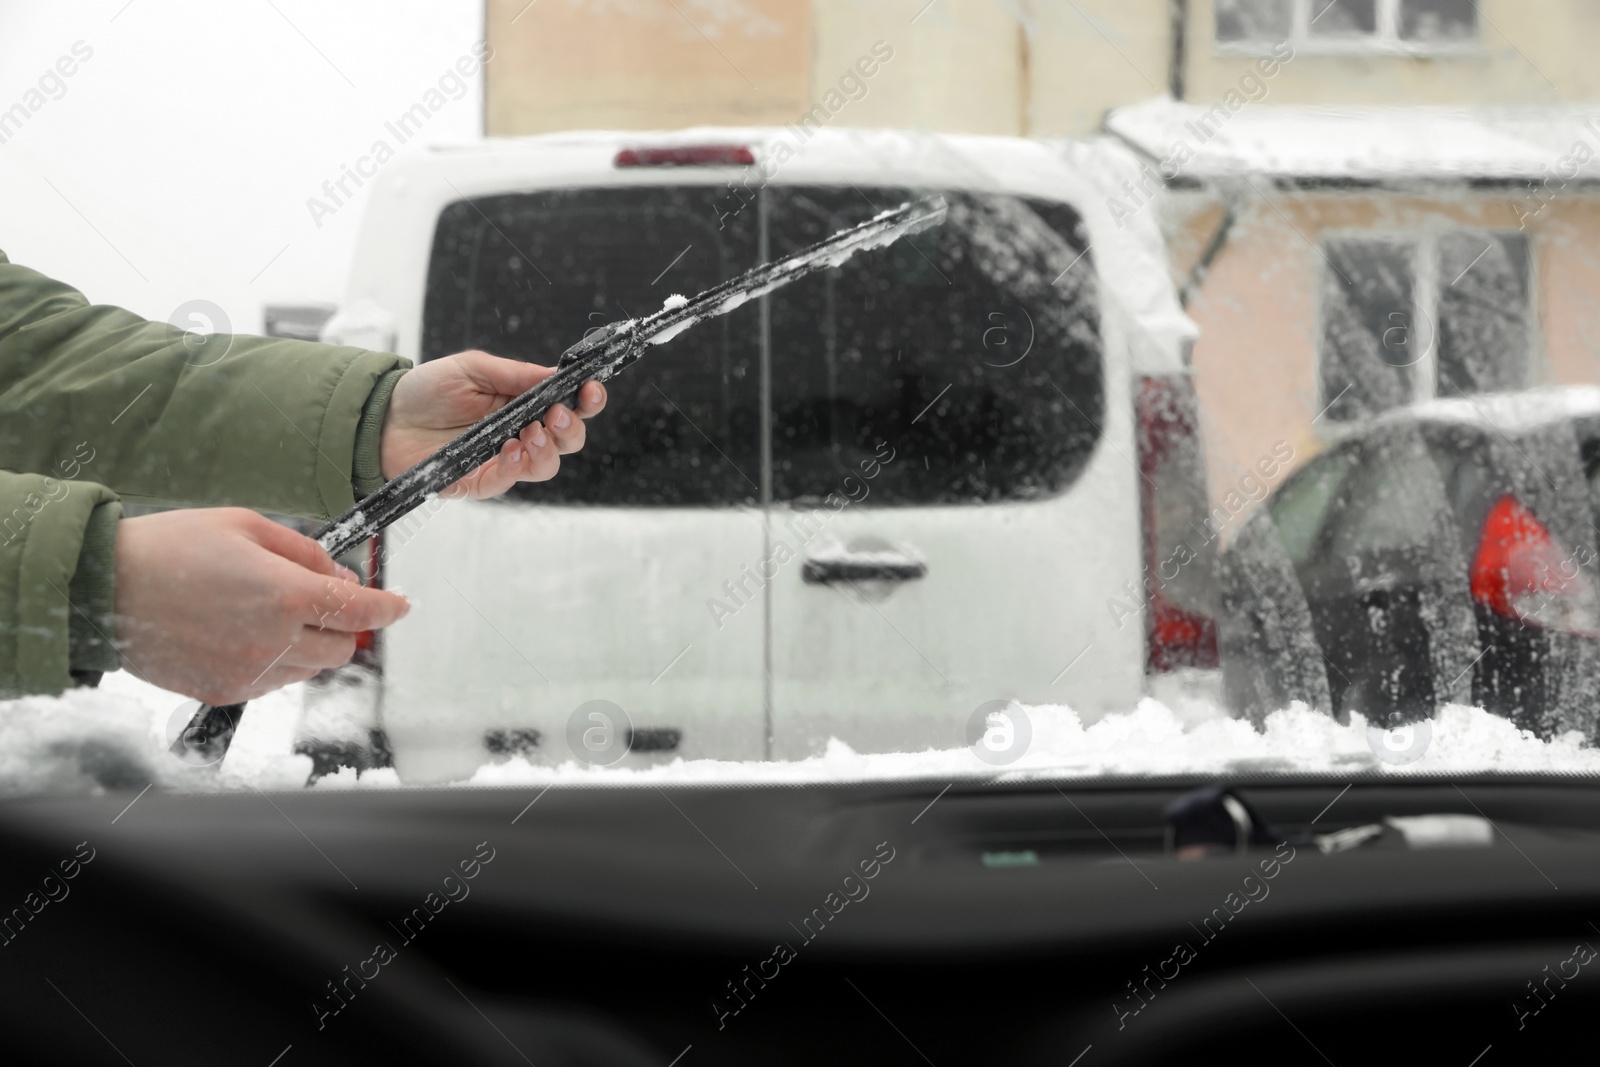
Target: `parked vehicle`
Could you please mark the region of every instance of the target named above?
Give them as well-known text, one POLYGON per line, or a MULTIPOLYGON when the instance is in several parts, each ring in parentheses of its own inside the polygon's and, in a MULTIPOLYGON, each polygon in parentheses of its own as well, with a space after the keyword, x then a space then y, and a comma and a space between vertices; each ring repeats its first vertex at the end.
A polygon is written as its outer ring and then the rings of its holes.
POLYGON ((1453 702, 1483 706, 1547 737, 1574 728, 1593 738, 1600 709, 1600 596, 1595 569, 1600 503, 1600 388, 1569 387, 1431 401, 1380 417, 1308 463, 1276 491, 1223 554, 1222 654, 1227 706, 1258 717, 1298 699, 1344 717, 1355 711, 1385 725, 1416 721, 1453 702))
POLYGON ((502 502, 427 508, 384 536, 379 579, 428 605, 383 636, 378 650, 380 725, 403 777, 423 781, 469 775, 493 751, 558 763, 596 748, 637 761, 654 749, 690 757, 791 758, 817 753, 832 736, 863 752, 961 746, 976 709, 993 699, 1068 704, 1089 719, 1136 703, 1153 671, 1215 667, 1214 587, 1202 579, 1150 592, 1149 574, 1171 532, 1203 506, 1196 414, 1183 356, 1194 329, 1178 308, 1152 219, 1112 222, 1103 192, 1135 169, 1117 145, 814 130, 796 155, 789 129, 548 136, 400 161, 373 190, 346 302, 323 336, 427 360, 472 347, 547 363, 590 328, 695 292, 914 196, 938 191, 954 204, 946 225, 786 288, 680 337, 613 382, 607 413, 555 482, 524 487, 502 502))

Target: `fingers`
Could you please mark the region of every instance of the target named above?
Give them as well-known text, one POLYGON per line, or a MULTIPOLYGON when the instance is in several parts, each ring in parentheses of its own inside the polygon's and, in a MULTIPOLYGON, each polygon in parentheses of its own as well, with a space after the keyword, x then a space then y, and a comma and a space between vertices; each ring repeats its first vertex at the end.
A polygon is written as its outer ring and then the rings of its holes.
POLYGON ((224 704, 244 702, 256 699, 295 683, 307 681, 319 674, 322 668, 294 666, 286 666, 281 663, 268 670, 257 679, 221 700, 211 699, 205 702, 215 704, 224 704))
POLYGON ((557 404, 550 408, 543 420, 543 427, 555 441, 558 454, 563 455, 575 453, 582 448, 586 438, 586 429, 583 420, 572 413, 566 406, 557 404))
POLYGON ((604 409, 607 397, 606 390, 600 382, 591 381, 584 384, 579 390, 577 414, 583 419, 587 419, 599 413, 604 409))
MULTIPOLYGON (((518 396, 553 374, 556 368, 499 357, 477 350, 471 350, 449 357, 484 391, 510 397, 518 396)), ((603 410, 606 402, 606 391, 600 383, 592 381, 585 384, 579 389, 577 411, 579 418, 590 418, 603 410)))
POLYGON ((521 481, 543 481, 554 477, 559 469, 560 459, 554 439, 543 431, 538 423, 523 431, 522 437, 505 443, 497 457, 483 465, 472 475, 458 483, 461 494, 481 498, 497 496, 521 481), (531 443, 536 440, 543 443, 536 446, 531 443))
POLYGON ((330 577, 338 577, 341 571, 349 575, 348 569, 340 567, 315 540, 251 512, 245 512, 250 517, 244 520, 250 535, 267 550, 313 573, 330 577))
POLYGON ((356 645, 355 634, 329 629, 306 627, 278 662, 277 667, 304 668, 319 670, 341 666, 349 662, 355 651, 356 645))
POLYGON ((280 576, 286 602, 292 615, 305 625, 349 633, 386 627, 403 618, 411 606, 404 597, 388 591, 363 587, 353 572, 335 562, 315 540, 264 519, 264 525, 254 532, 262 547, 280 557, 287 564, 280 576))
POLYGON ((452 358, 481 391, 508 397, 518 396, 554 373, 554 368, 493 356, 485 352, 474 350, 456 354, 452 358))
POLYGON ((382 629, 396 622, 409 612, 410 604, 403 596, 386 590, 363 587, 355 583, 326 580, 320 582, 319 594, 310 606, 309 618, 303 619, 309 627, 350 634, 366 630, 382 629))

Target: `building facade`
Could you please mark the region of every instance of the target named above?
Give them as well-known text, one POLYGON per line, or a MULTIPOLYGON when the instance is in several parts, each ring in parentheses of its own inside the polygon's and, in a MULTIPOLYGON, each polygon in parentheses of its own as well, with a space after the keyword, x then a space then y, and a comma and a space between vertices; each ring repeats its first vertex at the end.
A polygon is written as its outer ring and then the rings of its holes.
POLYGON ((486 132, 510 136, 573 128, 668 129, 702 124, 788 124, 826 100, 836 125, 1051 137, 1110 132, 1145 158, 1147 175, 1113 211, 1158 211, 1170 240, 1172 272, 1202 333, 1192 352, 1215 497, 1286 442, 1299 463, 1366 416, 1405 402, 1546 384, 1600 381, 1600 184, 1600 63, 1600 5, 1578 0, 541 0, 487 0, 486 132), (887 46, 895 56, 869 80, 853 75, 859 59, 887 46))

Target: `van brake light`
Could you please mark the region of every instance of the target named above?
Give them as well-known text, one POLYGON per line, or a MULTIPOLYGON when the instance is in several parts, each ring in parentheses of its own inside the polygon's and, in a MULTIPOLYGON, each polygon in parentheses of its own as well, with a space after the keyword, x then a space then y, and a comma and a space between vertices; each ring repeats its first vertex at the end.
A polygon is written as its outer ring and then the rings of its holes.
POLYGON ((728 144, 705 144, 649 148, 645 147, 625 148, 619 151, 614 158, 614 167, 652 166, 752 166, 756 160, 749 146, 728 144))

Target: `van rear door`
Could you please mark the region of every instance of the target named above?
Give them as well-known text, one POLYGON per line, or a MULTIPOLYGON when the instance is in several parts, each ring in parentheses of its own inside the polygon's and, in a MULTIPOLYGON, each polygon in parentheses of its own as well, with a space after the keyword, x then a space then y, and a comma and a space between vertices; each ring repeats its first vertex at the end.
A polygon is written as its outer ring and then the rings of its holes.
MULTIPOLYGON (((770 704, 775 758, 803 758, 837 736, 859 751, 912 751, 969 744, 968 724, 984 725, 991 700, 1069 704, 1090 720, 1106 709, 1136 703, 1142 686, 1142 619, 1137 600, 1120 628, 1106 607, 1138 573, 1137 500, 1126 383, 1106 374, 1092 254, 1076 212, 1062 202, 951 192, 947 224, 777 291, 771 296, 772 510, 768 563, 772 611, 770 704)), ((778 257, 916 195, 908 189, 848 186, 767 189, 770 255, 778 257)), ((1022 753, 1014 744, 998 760, 1022 753)))
MULTIPOLYGON (((764 620, 758 608, 713 626, 706 596, 762 555, 758 389, 759 311, 754 304, 699 327, 648 356, 648 366, 611 382, 608 412, 589 424, 587 445, 550 482, 519 487, 501 501, 424 508, 385 535, 385 581, 426 605, 385 634, 383 718, 401 775, 411 781, 464 777, 495 752, 523 752, 539 762, 614 762, 626 751, 631 723, 635 749, 672 749, 687 757, 761 758, 766 744, 761 716, 764 620)), ((423 360, 473 348, 549 365, 590 327, 654 311, 673 292, 692 294, 752 267, 758 250, 755 211, 719 222, 715 186, 543 190, 455 202, 440 216, 429 273, 422 343, 423 360)))

